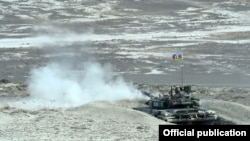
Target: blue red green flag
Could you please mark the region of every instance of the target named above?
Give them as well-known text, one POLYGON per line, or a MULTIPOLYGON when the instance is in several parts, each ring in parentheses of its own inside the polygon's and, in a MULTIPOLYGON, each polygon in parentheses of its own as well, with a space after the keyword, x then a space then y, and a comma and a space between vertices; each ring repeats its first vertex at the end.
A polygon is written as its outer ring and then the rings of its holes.
POLYGON ((175 60, 179 61, 183 60, 183 53, 181 52, 176 52, 178 53, 174 53, 172 56, 173 60, 175 60))

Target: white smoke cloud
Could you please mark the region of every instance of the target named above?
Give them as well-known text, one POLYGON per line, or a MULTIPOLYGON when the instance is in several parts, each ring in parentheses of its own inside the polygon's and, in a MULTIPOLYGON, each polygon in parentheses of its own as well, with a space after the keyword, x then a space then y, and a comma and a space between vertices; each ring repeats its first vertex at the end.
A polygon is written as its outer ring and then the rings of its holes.
MULTIPOLYGON (((30 95, 29 97, 18 100, 13 100, 10 104, 10 106, 26 109, 56 108, 63 108, 80 106, 90 102, 99 101, 114 101, 126 99, 146 99, 138 90, 133 87, 133 85, 125 82, 122 77, 116 76, 110 64, 102 65, 94 61, 89 61, 82 64, 82 69, 76 68, 71 64, 79 64, 79 60, 83 60, 93 58, 90 56, 80 56, 81 58, 75 62, 72 63, 71 59, 75 57, 78 58, 77 53, 73 52, 71 56, 66 55, 60 56, 60 62, 56 61, 52 61, 52 62, 43 67, 32 69, 29 76, 28 82, 28 91, 30 95)), ((36 37, 28 39, 26 43, 35 43, 30 45, 34 46, 36 45, 40 47, 51 47, 51 53, 56 53, 58 56, 57 47, 72 47, 74 42, 86 42, 93 39, 98 40, 102 40, 113 39, 113 37, 108 35, 98 35, 92 34, 90 29, 86 30, 86 33, 80 33, 72 31, 69 29, 60 27, 56 27, 49 24, 37 26, 33 27, 34 34, 36 37)))
POLYGON ((94 62, 88 62, 83 64, 83 67, 81 71, 76 71, 69 65, 58 63, 51 63, 46 66, 39 68, 33 69, 30 75, 28 88, 30 95, 30 99, 34 100, 45 101, 55 104, 56 103, 61 104, 65 106, 72 107, 79 106, 85 104, 89 102, 98 101, 114 101, 126 99, 145 99, 145 97, 136 89, 132 85, 125 82, 122 77, 115 76, 111 65, 102 65, 98 63, 94 62))

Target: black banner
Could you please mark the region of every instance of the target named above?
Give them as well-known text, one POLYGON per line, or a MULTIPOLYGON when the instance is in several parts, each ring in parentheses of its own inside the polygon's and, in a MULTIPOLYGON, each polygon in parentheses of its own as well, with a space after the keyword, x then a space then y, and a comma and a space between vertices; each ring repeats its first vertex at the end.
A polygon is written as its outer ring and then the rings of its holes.
POLYGON ((177 138, 188 140, 195 140, 210 139, 214 139, 220 137, 221 139, 223 138, 230 139, 228 138, 241 139, 246 139, 250 137, 250 125, 159 125, 159 141, 167 140, 172 139, 179 139, 177 138))

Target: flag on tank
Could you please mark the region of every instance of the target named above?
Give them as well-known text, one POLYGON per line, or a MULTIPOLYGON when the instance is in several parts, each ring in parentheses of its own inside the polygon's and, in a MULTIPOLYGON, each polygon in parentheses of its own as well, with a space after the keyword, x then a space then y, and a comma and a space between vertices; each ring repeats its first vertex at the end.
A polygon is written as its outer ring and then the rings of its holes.
POLYGON ((183 59, 183 53, 181 52, 176 52, 178 53, 174 53, 172 56, 173 60, 182 61, 183 59))

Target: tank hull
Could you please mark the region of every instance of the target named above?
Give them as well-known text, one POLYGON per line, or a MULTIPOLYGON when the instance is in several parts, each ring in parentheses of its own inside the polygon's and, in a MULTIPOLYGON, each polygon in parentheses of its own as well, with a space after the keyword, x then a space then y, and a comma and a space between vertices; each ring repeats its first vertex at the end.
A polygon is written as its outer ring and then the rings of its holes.
POLYGON ((175 86, 171 86, 171 89, 168 95, 162 95, 158 97, 153 97, 152 95, 154 94, 147 93, 147 94, 151 99, 145 103, 149 106, 147 107, 137 109, 148 113, 158 118, 171 123, 182 124, 194 124, 199 123, 203 124, 208 123, 212 123, 217 121, 218 117, 214 111, 203 108, 199 102, 201 100, 195 97, 191 96, 191 86, 178 89, 176 88, 179 88, 175 86))

